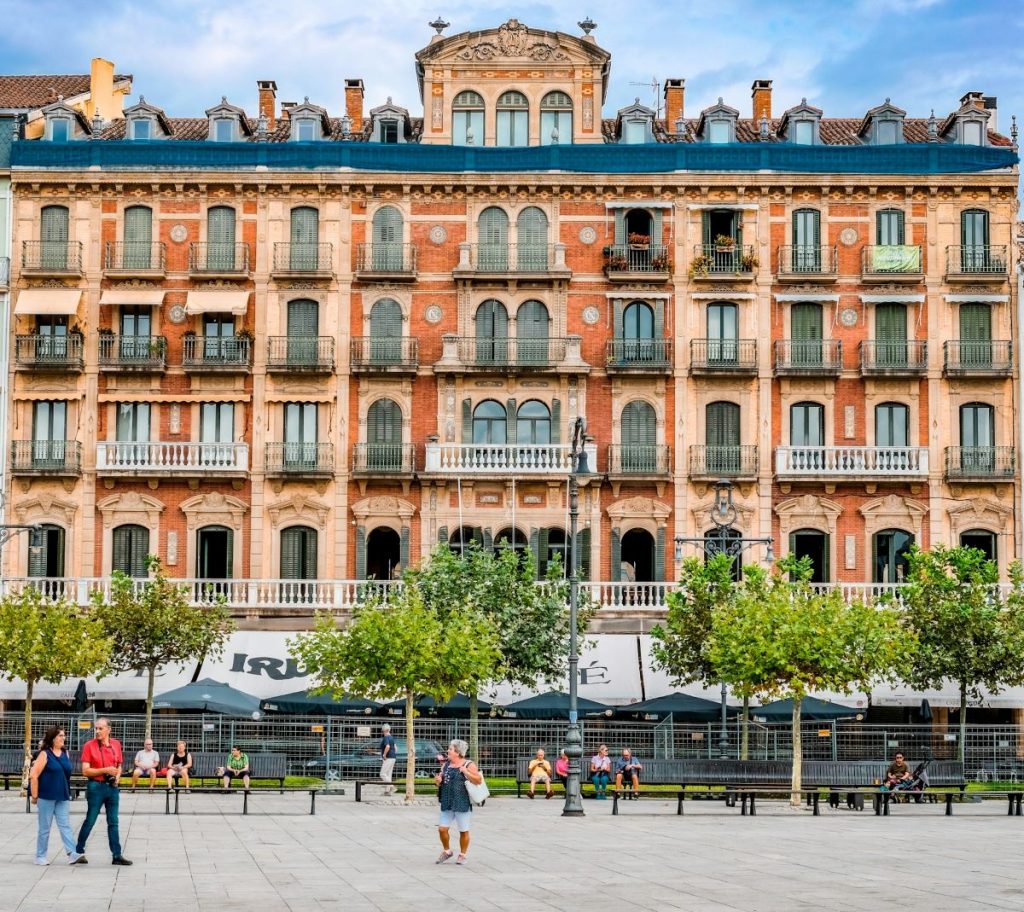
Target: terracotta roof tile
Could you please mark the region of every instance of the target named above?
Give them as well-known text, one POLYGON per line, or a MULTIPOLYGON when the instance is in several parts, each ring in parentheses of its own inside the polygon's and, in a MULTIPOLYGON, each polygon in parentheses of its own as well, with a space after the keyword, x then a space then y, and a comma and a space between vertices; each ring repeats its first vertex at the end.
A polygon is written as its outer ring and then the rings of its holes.
MULTIPOLYGON (((9 75, 0 77, 0 108, 38 108, 56 101, 59 95, 67 98, 88 92, 90 87, 90 75, 9 75)), ((132 79, 131 75, 120 74, 114 76, 115 83, 132 79)))

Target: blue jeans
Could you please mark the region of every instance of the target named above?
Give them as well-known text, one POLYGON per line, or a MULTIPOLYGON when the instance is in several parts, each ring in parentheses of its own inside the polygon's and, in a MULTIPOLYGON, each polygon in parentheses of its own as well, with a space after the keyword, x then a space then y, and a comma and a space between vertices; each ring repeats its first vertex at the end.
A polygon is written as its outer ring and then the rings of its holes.
POLYGON ((608 772, 604 771, 600 771, 593 774, 592 778, 596 791, 599 792, 606 790, 610 781, 610 776, 608 772))
POLYGON ((119 835, 119 822, 118 818, 119 802, 119 789, 106 783, 90 780, 87 785, 86 795, 87 803, 87 814, 78 835, 77 852, 84 854, 87 840, 99 816, 101 808, 105 810, 107 822, 107 831, 109 846, 114 858, 120 857, 122 853, 119 835))
POLYGON ((76 846, 69 819, 70 801, 66 800, 41 799, 37 802, 38 814, 38 827, 36 857, 43 859, 48 856, 48 844, 54 818, 56 818, 58 829, 65 851, 70 853, 75 851, 76 846))

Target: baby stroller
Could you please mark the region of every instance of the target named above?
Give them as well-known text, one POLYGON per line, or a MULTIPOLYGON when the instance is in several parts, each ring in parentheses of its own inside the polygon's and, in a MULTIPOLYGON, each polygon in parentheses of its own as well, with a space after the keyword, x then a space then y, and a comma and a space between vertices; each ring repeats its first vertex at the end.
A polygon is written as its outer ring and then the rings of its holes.
POLYGON ((897 797, 893 800, 909 801, 912 796, 916 803, 921 803, 924 791, 928 788, 929 781, 927 772, 927 768, 931 761, 930 757, 917 765, 909 779, 900 781, 892 787, 891 792, 897 797))

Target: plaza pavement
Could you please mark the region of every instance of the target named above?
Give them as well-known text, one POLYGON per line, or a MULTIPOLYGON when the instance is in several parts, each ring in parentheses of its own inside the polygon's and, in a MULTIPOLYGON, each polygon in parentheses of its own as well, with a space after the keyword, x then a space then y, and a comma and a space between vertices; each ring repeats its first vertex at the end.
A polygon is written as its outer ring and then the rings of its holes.
MULTIPOLYGON (((948 820, 939 806, 900 807, 888 818, 825 807, 820 818, 776 804, 762 804, 757 818, 741 817, 718 802, 688 802, 685 817, 676 817, 673 803, 650 800, 624 804, 619 817, 611 817, 611 802, 585 801, 585 819, 562 820, 560 800, 494 798, 474 813, 473 841, 467 866, 433 864, 439 850, 435 829, 436 803, 424 799, 411 808, 378 800, 356 805, 349 794, 320 797, 315 818, 308 815, 308 795, 258 795, 243 818, 240 796, 182 796, 180 817, 163 816, 163 795, 122 795, 121 834, 132 868, 111 867, 102 818, 89 839, 89 866, 67 866, 56 830, 50 837, 50 867, 33 866, 37 818, 25 815, 16 792, 0 793, 0 912, 100 912, 186 912, 200 910, 383 912, 485 910, 489 912, 547 912, 551 910, 686 910, 690 912, 834 912, 1024 910, 1021 864, 1024 818, 1006 817, 1004 804, 960 805, 948 820)), ((85 804, 73 802, 72 825, 77 834, 85 804)))

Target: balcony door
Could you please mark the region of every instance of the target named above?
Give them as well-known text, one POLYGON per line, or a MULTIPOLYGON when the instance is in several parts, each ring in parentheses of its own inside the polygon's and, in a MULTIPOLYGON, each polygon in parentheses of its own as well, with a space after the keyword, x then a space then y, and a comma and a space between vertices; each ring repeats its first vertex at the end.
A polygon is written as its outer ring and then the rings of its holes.
POLYGON ((292 271, 314 271, 321 267, 318 261, 319 211, 312 207, 296 207, 291 210, 290 223, 289 268, 292 271))
POLYGON ((907 577, 909 570, 909 561, 906 554, 914 544, 915 539, 911 533, 898 529, 887 529, 875 534, 873 544, 873 582, 878 583, 902 583, 907 577))
POLYGON ((517 362, 522 365, 532 365, 543 366, 547 364, 549 359, 549 328, 550 322, 547 308, 540 301, 533 300, 522 303, 516 314, 517 332, 517 362))
POLYGON ((527 207, 521 212, 517 222, 517 259, 518 269, 526 271, 545 271, 548 267, 548 221, 544 212, 536 207, 527 207))
POLYGON ((152 312, 150 308, 126 308, 121 308, 120 319, 120 331, 118 359, 123 362, 129 362, 147 360, 151 355, 150 346, 154 340, 152 334, 152 312))
POLYGON ((233 530, 222 526, 208 526, 197 530, 197 563, 196 574, 197 578, 207 580, 225 580, 233 578, 233 530))
POLYGON ((623 410, 621 420, 621 471, 628 473, 654 473, 657 469, 657 425, 655 411, 649 403, 639 400, 635 400, 626 404, 623 410))
POLYGON ((960 422, 961 468, 966 472, 989 474, 994 471, 995 444, 994 435, 994 408, 990 405, 982 403, 970 403, 960 407, 960 422))
POLYGON ((508 314, 503 304, 496 300, 491 299, 483 302, 478 308, 475 317, 476 345, 476 356, 475 360, 477 364, 492 364, 503 365, 507 363, 508 347, 508 314))
POLYGON ((794 272, 821 272, 820 211, 813 209, 802 209, 793 212, 792 223, 793 244, 792 253, 792 267, 794 272))
POLYGON ((36 469, 54 468, 58 469, 63 467, 66 455, 67 411, 67 403, 63 401, 36 401, 33 407, 33 429, 32 466, 36 469))
POLYGON ((207 271, 233 271, 236 267, 235 258, 236 214, 234 208, 221 206, 209 209, 207 217, 207 260, 205 265, 207 271))
POLYGON ((152 269, 152 210, 145 206, 130 206, 124 210, 124 226, 123 230, 124 246, 121 264, 123 269, 152 269))
POLYGON ((820 448, 825 446, 824 408, 821 404, 813 402, 799 402, 790 407, 790 426, 791 446, 800 447, 820 448))
POLYGON ((385 298, 375 302, 371 310, 370 321, 370 362, 377 365, 397 365, 402 361, 401 355, 403 328, 402 314, 400 305, 392 299, 385 298))
POLYGON ((991 368, 993 361, 991 305, 982 303, 966 303, 960 305, 959 313, 960 333, 960 367, 991 368))
POLYGON ((904 213, 900 210, 888 209, 877 211, 876 216, 876 245, 881 246, 904 246, 904 213))
POLYGON ((813 302, 801 302, 793 305, 791 311, 791 363, 795 366, 805 366, 812 367, 823 363, 823 311, 821 305, 813 302))
POLYGON ((393 206, 383 206, 374 213, 372 225, 373 237, 372 250, 373 270, 378 271, 397 272, 403 269, 403 221, 401 212, 393 206))
POLYGON ((403 467, 403 422, 400 408, 396 402, 390 399, 385 398, 374 401, 368 410, 367 423, 367 454, 366 465, 368 469, 382 471, 400 471, 403 467))
MULTIPOLYGON (((472 444, 479 445, 466 455, 466 468, 506 467, 513 458, 506 445, 510 436, 508 414, 505 408, 495 400, 484 400, 473 409, 471 422, 472 444)), ((516 425, 512 424, 512 434, 516 425)))
POLYGON ((537 400, 530 400, 519 406, 516 415, 516 443, 519 448, 519 464, 526 463, 535 466, 553 466, 555 462, 554 451, 550 448, 553 441, 551 412, 546 404, 537 400))
POLYGON ((967 210, 961 213, 961 271, 966 272, 982 272, 990 269, 989 244, 989 212, 982 210, 967 210))
POLYGON ((202 403, 200 407, 200 462, 206 466, 229 466, 234 464, 234 448, 228 445, 235 443, 235 408, 233 403, 202 403))
POLYGON ((221 362, 232 363, 240 359, 239 341, 235 337, 235 327, 234 320, 217 315, 209 314, 204 317, 203 328, 203 360, 207 362, 221 362))
POLYGON ((657 348, 659 340, 654 339, 654 312, 650 305, 640 301, 634 301, 627 306, 623 313, 621 360, 625 363, 646 363, 660 360, 657 348))
POLYGON ((69 211, 65 206, 46 206, 41 209, 40 240, 40 265, 45 268, 61 270, 68 269, 69 211))
POLYGON ((121 465, 148 465, 150 461, 149 445, 150 435, 150 405, 146 403, 117 403, 115 435, 117 443, 116 450, 116 462, 121 465))
POLYGON ((972 548, 983 552, 987 561, 998 561, 998 538, 996 534, 990 531, 982 529, 971 529, 960 534, 960 546, 972 548))
POLYGON ((909 446, 909 409, 906 405, 898 403, 884 403, 877 406, 875 410, 875 447, 894 448, 905 448, 909 446))
POLYGON ((292 526, 282 530, 280 534, 280 577, 284 580, 317 580, 317 566, 318 534, 316 529, 304 526, 292 526))
POLYGON ((299 471, 305 468, 317 469, 318 416, 316 403, 285 403, 284 408, 284 448, 282 464, 285 469, 299 471))
POLYGON ((730 402, 713 402, 706 406, 706 470, 708 474, 724 476, 735 475, 739 473, 741 466, 740 433, 740 406, 730 402))
POLYGON ((707 323, 707 359, 709 365, 723 365, 736 364, 738 360, 738 310, 736 305, 731 303, 714 303, 708 306, 707 323))
POLYGON ((66 316, 39 316, 37 324, 37 337, 35 345, 35 362, 40 363, 61 363, 67 360, 69 352, 68 345, 68 328, 66 316))
POLYGON ((703 251, 709 262, 709 268, 712 273, 730 273, 738 271, 739 260, 742 254, 742 225, 739 211, 727 209, 717 209, 703 212, 702 220, 703 251))
POLYGON ((807 558, 811 561, 812 572, 810 583, 830 583, 829 560, 829 536, 821 531, 812 529, 800 529, 790 534, 790 553, 797 559, 807 558))
POLYGON ((875 313, 875 331, 876 365, 880 367, 906 367, 908 363, 907 309, 905 305, 896 303, 886 303, 877 305, 875 313))
POLYGON ((28 560, 28 576, 35 578, 63 578, 65 574, 65 546, 66 534, 64 528, 51 524, 44 524, 41 529, 40 542, 41 547, 36 549, 30 548, 28 560))
POLYGON ((317 364, 318 359, 319 309, 318 302, 306 299, 288 301, 287 312, 287 362, 299 365, 317 364))
POLYGON ((133 578, 144 578, 148 576, 147 560, 149 553, 150 532, 147 528, 133 523, 114 528, 112 534, 112 555, 111 572, 121 572, 133 578))
POLYGON ((496 207, 489 207, 480 214, 478 225, 478 269, 485 271, 506 271, 508 267, 508 217, 504 210, 496 207))
POLYGON ((402 537, 398 531, 385 526, 378 526, 368 534, 365 546, 365 578, 378 580, 382 582, 400 578, 402 570, 402 537))

